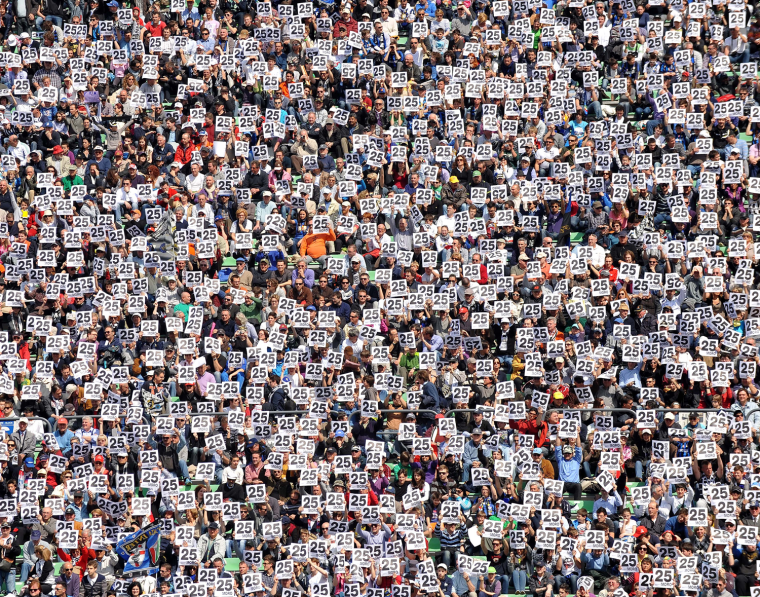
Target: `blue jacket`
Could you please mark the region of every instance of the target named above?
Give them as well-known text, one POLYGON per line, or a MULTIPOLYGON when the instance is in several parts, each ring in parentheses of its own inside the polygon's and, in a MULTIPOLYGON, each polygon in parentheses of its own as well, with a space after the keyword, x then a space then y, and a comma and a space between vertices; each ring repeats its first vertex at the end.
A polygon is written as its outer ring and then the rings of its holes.
MULTIPOLYGON (((440 404, 440 398, 436 386, 430 382, 426 382, 423 386, 422 391, 423 392, 420 407, 422 409, 431 409, 440 412, 441 405, 440 404)), ((429 419, 434 418, 428 413, 420 413, 420 419, 429 419)))
POLYGON ((677 516, 673 516, 667 520, 664 530, 666 531, 668 530, 672 531, 675 535, 679 536, 683 541, 688 535, 688 529, 686 524, 679 522, 677 516))

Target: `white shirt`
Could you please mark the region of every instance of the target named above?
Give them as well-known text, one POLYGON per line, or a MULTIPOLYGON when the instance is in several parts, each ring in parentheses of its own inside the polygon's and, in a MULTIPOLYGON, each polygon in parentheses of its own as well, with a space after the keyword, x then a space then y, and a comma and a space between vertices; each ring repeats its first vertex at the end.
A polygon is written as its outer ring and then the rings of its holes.
POLYGON ((389 16, 386 20, 381 19, 381 24, 383 32, 394 38, 399 36, 397 23, 395 19, 389 16))
POLYGON ((8 152, 20 161, 20 166, 25 167, 27 163, 27 159, 30 153, 30 149, 28 145, 19 141, 16 147, 8 146, 8 152))
POLYGON ((746 45, 740 34, 736 39, 735 39, 730 36, 724 39, 724 46, 728 47, 730 54, 740 53, 744 52, 746 45))
POLYGON ((536 158, 541 160, 552 159, 556 158, 559 154, 559 150, 555 146, 550 149, 543 147, 536 152, 536 158))
POLYGON ((191 208, 192 217, 198 217, 198 213, 202 211, 204 213, 206 222, 208 222, 212 227, 214 224, 214 211, 212 206, 207 202, 203 208, 199 205, 192 205, 191 208))
POLYGON ((455 218, 446 216, 447 215, 443 215, 438 218, 436 225, 439 231, 442 226, 447 226, 450 234, 454 230, 455 222, 455 218))
POLYGON ((230 466, 225 467, 223 471, 223 475, 222 484, 227 483, 228 480, 232 479, 236 483, 242 485, 244 481, 244 470, 239 464, 235 470, 230 466))
POLYGON ((205 180, 205 174, 200 173, 196 176, 191 174, 186 177, 185 181, 185 185, 187 190, 193 193, 198 193, 203 187, 205 180))
MULTIPOLYGON (((598 268, 604 266, 605 254, 604 249, 598 244, 592 248, 592 255, 591 264, 598 268)), ((573 250, 573 255, 577 257, 580 245, 573 250)))
POLYGON ((122 187, 117 193, 116 197, 118 205, 123 205, 128 202, 132 207, 134 210, 139 203, 139 197, 137 192, 135 188, 130 188, 129 192, 126 192, 125 188, 122 187))

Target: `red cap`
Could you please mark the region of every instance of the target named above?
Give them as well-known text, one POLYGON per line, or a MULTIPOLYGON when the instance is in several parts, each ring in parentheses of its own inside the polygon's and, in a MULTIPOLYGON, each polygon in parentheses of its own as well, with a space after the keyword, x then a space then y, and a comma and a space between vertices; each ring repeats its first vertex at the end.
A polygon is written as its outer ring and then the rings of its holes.
POLYGON ((63 148, 59 145, 57 145, 53 148, 52 152, 55 156, 64 152, 63 148))
POLYGON ((97 462, 104 463, 104 457, 101 455, 97 455, 93 458, 93 462, 97 462))
POLYGON ((638 526, 635 532, 633 537, 638 538, 644 534, 648 533, 648 529, 646 527, 642 526, 638 526))
POLYGON ((61 417, 61 418, 58 419, 57 423, 60 424, 67 424, 68 422, 66 418, 61 417))
POLYGON ((460 307, 459 312, 460 316, 461 315, 465 313, 468 313, 468 309, 465 307, 460 307))

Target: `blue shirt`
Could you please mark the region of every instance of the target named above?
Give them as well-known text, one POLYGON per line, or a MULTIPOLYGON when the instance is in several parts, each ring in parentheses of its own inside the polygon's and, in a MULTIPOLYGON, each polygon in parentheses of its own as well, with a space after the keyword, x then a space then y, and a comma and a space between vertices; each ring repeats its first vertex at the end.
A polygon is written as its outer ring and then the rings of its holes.
POLYGON ((641 388, 641 382, 639 373, 641 368, 641 363, 633 369, 626 368, 621 370, 619 374, 619 386, 624 387, 632 380, 635 387, 641 388))
POLYGON ((64 434, 61 435, 59 430, 54 431, 54 436, 61 450, 63 455, 70 455, 71 451, 71 440, 74 436, 74 434, 71 430, 67 429, 64 434))
POLYGON ((741 159, 745 161, 748 157, 748 152, 749 150, 746 141, 737 138, 737 142, 732 145, 727 145, 726 150, 728 155, 730 155, 732 149, 739 149, 741 159))
POLYGON ((585 570, 589 570, 604 571, 609 565, 609 555, 603 552, 599 556, 595 556, 593 552, 590 551, 583 554, 581 559, 585 566, 585 570))
MULTIPOLYGON (((467 582, 464 578, 463 574, 458 570, 452 575, 453 590, 452 592, 458 595, 467 595, 470 593, 467 582)), ((470 580, 476 592, 478 589, 479 580, 475 575, 470 575, 470 580)))
POLYGON ((443 339, 438 335, 434 334, 430 341, 431 348, 429 349, 425 345, 423 351, 424 352, 437 352, 442 350, 444 345, 443 339))
POLYGON ((190 10, 186 9, 181 14, 182 23, 186 22, 187 18, 192 18, 193 22, 200 21, 201 17, 197 9, 195 8, 190 10))
POLYGON ((95 160, 97 159, 92 159, 88 162, 87 166, 89 172, 89 167, 91 164, 95 164, 101 174, 106 174, 111 168, 111 163, 109 159, 104 157, 99 161, 95 160))
POLYGON ((559 479, 566 482, 576 483, 580 483, 579 472, 582 460, 582 452, 580 448, 576 446, 573 458, 569 460, 565 460, 562 453, 562 448, 558 446, 555 446, 555 458, 558 464, 559 474, 559 479))

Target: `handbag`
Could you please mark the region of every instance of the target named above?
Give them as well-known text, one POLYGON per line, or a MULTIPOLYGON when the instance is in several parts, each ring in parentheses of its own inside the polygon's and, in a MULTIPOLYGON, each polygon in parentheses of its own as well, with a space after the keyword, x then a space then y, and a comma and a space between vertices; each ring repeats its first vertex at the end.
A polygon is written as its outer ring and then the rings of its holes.
POLYGON ((15 564, 15 560, 6 557, 6 550, 4 547, 2 550, 2 559, 0 559, 0 571, 5 572, 9 572, 15 564))

